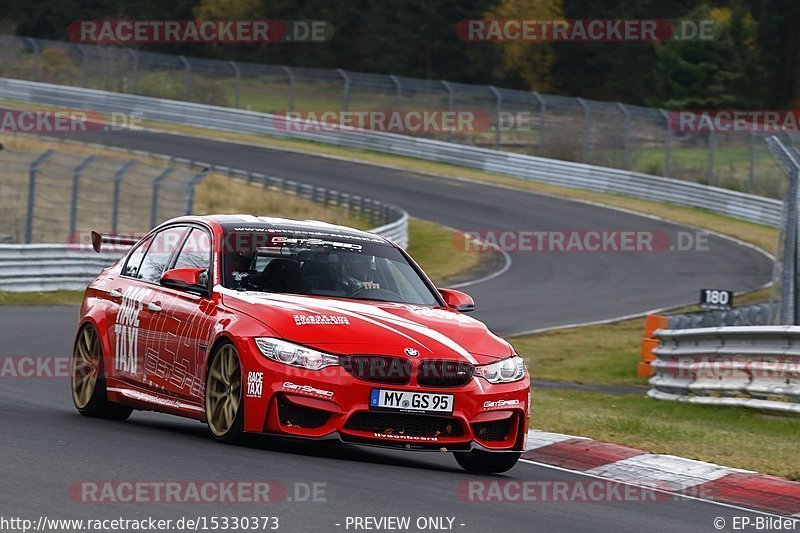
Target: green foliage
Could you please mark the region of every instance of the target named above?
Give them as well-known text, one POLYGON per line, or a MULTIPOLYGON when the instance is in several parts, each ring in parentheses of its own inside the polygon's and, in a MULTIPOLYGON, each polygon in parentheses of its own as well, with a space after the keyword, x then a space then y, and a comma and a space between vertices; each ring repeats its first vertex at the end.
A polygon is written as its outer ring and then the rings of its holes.
POLYGON ((664 107, 683 109, 755 108, 764 105, 763 84, 764 72, 756 45, 757 25, 743 3, 736 1, 733 8, 712 8, 702 6, 690 12, 687 18, 698 20, 712 19, 715 24, 715 39, 710 41, 675 40, 656 44, 656 79, 657 99, 653 103, 664 107))
MULTIPOLYGON (((251 18, 328 20, 336 30, 328 43, 286 44, 157 44, 142 46, 145 50, 190 56, 307 67, 334 68, 527 89, 533 88, 551 93, 638 104, 683 107, 792 107, 800 97, 800 6, 797 0, 630 0, 356 0, 163 0, 37 0, 33 9, 29 0, 3 0, 0 28, 26 36, 65 40, 70 22, 90 18, 125 19, 251 18), (658 44, 602 42, 512 43, 465 42, 458 39, 455 28, 459 20, 489 16, 509 18, 548 18, 673 19, 721 16, 724 20, 719 38, 713 42, 673 41, 658 44)), ((50 60, 43 73, 51 81, 75 84, 76 57, 61 56, 58 60, 50 60)), ((197 84, 211 94, 193 93, 193 100, 223 100, 215 83, 197 84)), ((165 87, 151 87, 151 93, 181 94, 181 80, 164 80, 165 87)))

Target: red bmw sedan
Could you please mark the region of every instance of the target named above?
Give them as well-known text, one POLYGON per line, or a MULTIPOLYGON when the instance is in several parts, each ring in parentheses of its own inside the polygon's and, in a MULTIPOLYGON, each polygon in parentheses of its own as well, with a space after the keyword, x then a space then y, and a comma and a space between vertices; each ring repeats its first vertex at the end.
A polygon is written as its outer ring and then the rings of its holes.
MULTIPOLYGON (((483 323, 464 315, 475 308, 472 299, 460 291, 436 288, 410 256, 397 245, 375 234, 325 223, 239 215, 182 217, 164 223, 134 244, 122 259, 102 272, 86 289, 73 356, 72 397, 81 415, 125 420, 133 410, 152 410, 196 419, 207 423, 213 438, 232 443, 248 433, 322 439, 406 449, 453 452, 460 466, 473 472, 503 472, 513 467, 524 449, 528 423, 530 380, 523 360, 507 342, 491 333, 483 323)), ((95 250, 108 240, 95 234, 95 250)))

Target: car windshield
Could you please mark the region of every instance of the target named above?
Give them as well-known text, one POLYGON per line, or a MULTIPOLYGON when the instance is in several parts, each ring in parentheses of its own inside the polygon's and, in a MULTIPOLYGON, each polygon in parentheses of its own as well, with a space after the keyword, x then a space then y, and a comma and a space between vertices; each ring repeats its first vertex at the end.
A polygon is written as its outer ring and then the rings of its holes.
POLYGON ((223 249, 223 283, 225 287, 238 290, 322 296, 423 305, 440 305, 427 284, 398 249, 388 244, 351 239, 343 236, 331 236, 309 238, 286 234, 229 233, 224 242, 234 244, 223 249))

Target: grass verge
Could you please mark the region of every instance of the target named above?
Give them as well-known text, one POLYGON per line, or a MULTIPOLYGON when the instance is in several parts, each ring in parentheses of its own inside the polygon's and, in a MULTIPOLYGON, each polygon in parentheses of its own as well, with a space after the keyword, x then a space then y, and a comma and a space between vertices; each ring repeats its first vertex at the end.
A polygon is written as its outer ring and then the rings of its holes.
POLYGON ((77 305, 81 303, 83 298, 83 291, 56 290, 58 291, 32 292, 16 292, 0 291, 0 305, 37 306, 68 305, 77 305))

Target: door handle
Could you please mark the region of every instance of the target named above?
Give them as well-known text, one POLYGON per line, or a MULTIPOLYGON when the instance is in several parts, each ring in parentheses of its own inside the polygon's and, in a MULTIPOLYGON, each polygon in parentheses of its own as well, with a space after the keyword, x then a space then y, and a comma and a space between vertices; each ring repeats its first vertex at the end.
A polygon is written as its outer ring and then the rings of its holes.
POLYGON ((124 295, 123 294, 120 289, 113 289, 108 292, 109 296, 116 298, 122 297, 124 295))
POLYGON ((148 309, 153 312, 158 312, 162 311, 162 307, 160 306, 160 302, 154 302, 148 304, 148 309))

